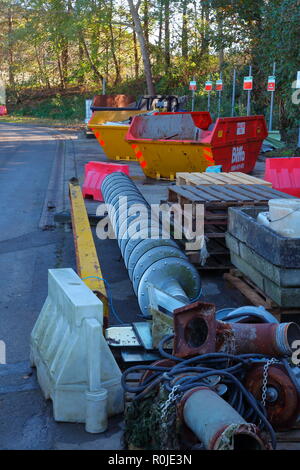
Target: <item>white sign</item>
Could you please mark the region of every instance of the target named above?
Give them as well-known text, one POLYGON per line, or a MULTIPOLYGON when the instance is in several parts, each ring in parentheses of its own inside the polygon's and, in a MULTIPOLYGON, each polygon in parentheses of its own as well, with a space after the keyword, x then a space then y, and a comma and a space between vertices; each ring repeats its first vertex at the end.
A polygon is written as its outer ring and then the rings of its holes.
POLYGON ((236 134, 239 135, 244 135, 246 131, 246 123, 244 122, 239 122, 241 123, 237 123, 237 130, 236 134))
POLYGON ((296 88, 300 88, 300 71, 298 71, 297 74, 296 88))
POLYGON ((243 146, 238 146, 240 147, 233 147, 232 156, 232 164, 243 162, 245 159, 245 152, 243 146))
POLYGON ((90 109, 92 105, 92 100, 87 100, 85 101, 86 105, 86 116, 85 121, 86 125, 90 120, 92 115, 92 110, 90 109))

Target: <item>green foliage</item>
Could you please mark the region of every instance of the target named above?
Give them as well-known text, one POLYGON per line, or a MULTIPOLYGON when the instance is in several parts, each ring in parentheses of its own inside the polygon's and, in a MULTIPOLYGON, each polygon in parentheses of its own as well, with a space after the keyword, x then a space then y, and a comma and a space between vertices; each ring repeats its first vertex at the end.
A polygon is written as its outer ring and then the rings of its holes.
POLYGON ((36 102, 32 101, 30 104, 18 106, 14 109, 14 115, 25 116, 31 116, 39 118, 45 118, 50 119, 83 122, 85 115, 85 99, 90 97, 90 95, 87 96, 83 95, 68 97, 57 94, 54 97, 36 102))
MULTIPOLYGON (((157 92, 192 96, 188 89, 189 80, 195 77, 198 84, 196 95, 196 109, 206 109, 208 100, 203 86, 207 79, 217 80, 221 71, 225 86, 222 94, 221 115, 228 115, 231 111, 231 88, 233 68, 237 68, 236 114, 245 114, 246 96, 242 89, 243 77, 248 74, 249 65, 253 65, 254 89, 252 96, 252 112, 269 115, 270 93, 266 92, 267 77, 272 74, 272 63, 276 60, 276 84, 274 125, 286 130, 296 128, 299 118, 299 104, 292 103, 292 87, 300 61, 299 39, 300 33, 300 0, 160 0, 153 2, 142 0, 139 12, 145 35, 149 38, 148 48, 157 92)), ((107 93, 125 93, 137 96, 146 93, 142 56, 137 39, 133 34, 132 22, 127 3, 116 0, 0 0, 0 76, 6 80, 12 97, 25 88, 58 89, 64 90, 79 85, 86 89, 101 88, 103 77, 107 83, 107 93)), ((16 109, 18 113, 42 116, 78 116, 84 112, 83 97, 66 98, 62 92, 62 97, 51 98, 26 105, 21 100, 16 109)), ((213 92, 211 96, 211 109, 216 116, 218 94, 213 92)))

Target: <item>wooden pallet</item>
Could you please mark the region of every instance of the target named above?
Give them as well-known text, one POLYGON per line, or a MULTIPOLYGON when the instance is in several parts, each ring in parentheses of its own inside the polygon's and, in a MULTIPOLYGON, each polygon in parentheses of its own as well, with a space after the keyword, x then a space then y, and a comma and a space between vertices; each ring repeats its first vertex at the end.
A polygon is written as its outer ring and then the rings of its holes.
POLYGON ((224 238, 209 238, 206 243, 206 247, 209 254, 205 264, 203 266, 201 263, 200 255, 199 251, 187 251, 185 252, 188 257, 189 261, 196 266, 198 270, 203 271, 208 271, 215 270, 226 271, 230 270, 233 266, 230 259, 230 253, 228 249, 224 238))
POLYGON ((173 185, 169 186, 168 191, 168 201, 173 203, 176 202, 182 205, 186 204, 190 204, 194 205, 199 204, 205 204, 205 209, 209 208, 218 209, 225 209, 231 206, 256 205, 266 205, 270 199, 279 198, 294 198, 292 196, 273 189, 267 186, 255 184, 256 185, 246 185, 242 184, 236 185, 216 185, 205 185, 191 186, 185 185, 181 186, 173 185))
POLYGON ((180 186, 181 185, 189 185, 193 186, 204 185, 225 185, 229 184, 234 185, 244 184, 249 185, 257 184, 272 187, 272 183, 256 177, 243 173, 239 172, 219 173, 202 173, 198 172, 192 173, 176 173, 176 184, 180 186))
POLYGON ((230 272, 223 275, 224 279, 237 289, 255 306, 262 306, 276 317, 280 321, 288 321, 293 318, 298 324, 300 320, 300 308, 286 308, 278 306, 275 302, 271 299, 248 278, 237 269, 231 269, 230 272))
MULTIPOLYGON (((267 206, 270 199, 279 198, 292 198, 292 196, 275 190, 267 186, 255 184, 251 185, 231 185, 209 185, 191 186, 185 185, 181 186, 175 185, 169 186, 168 191, 168 204, 179 203, 182 207, 189 203, 192 207, 192 214, 195 219, 197 213, 196 210, 197 205, 204 205, 204 229, 205 237, 210 241, 225 241, 225 234, 227 230, 228 214, 228 207, 234 206, 238 207, 249 206, 267 206)), ((227 269, 232 266, 229 260, 229 252, 225 246, 225 251, 208 258, 207 263, 201 269, 227 269), (227 259, 223 258, 227 254, 227 259)), ((197 254, 193 254, 194 263, 197 264, 196 258, 197 254)))
MULTIPOLYGON (((138 386, 143 375, 144 371, 139 373, 137 372, 133 372, 129 374, 128 374, 127 378, 126 383, 129 387, 136 387, 138 386)), ((125 407, 127 407, 132 401, 135 395, 135 393, 126 392, 125 395, 125 407)))

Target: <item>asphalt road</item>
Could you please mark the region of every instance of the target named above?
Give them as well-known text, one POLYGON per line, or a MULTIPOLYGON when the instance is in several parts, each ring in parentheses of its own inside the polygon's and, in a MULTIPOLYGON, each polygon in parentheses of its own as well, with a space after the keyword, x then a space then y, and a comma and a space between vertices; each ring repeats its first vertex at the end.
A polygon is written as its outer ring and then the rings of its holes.
POLYGON ((32 326, 46 293, 42 280, 47 278, 47 266, 54 266, 58 240, 57 233, 40 231, 38 227, 54 156, 57 146, 56 140, 44 130, 1 124, 0 129, 0 269, 1 290, 0 307, 1 312, 0 337, 6 344, 6 361, 9 363, 21 361, 28 357, 29 349, 29 337, 32 326))
POLYGON ((64 172, 63 177, 65 183, 74 173, 74 154, 70 151, 63 155, 61 149, 61 140, 63 136, 52 130, 0 123, 0 315, 0 341, 5 342, 6 348, 6 365, 0 365, 0 449, 120 449, 120 419, 111 419, 109 431, 99 436, 85 433, 83 425, 78 424, 54 423, 51 402, 44 400, 35 376, 29 365, 29 356, 30 334, 47 295, 47 272, 49 268, 71 267, 75 269, 75 258, 72 233, 61 228, 53 230, 41 230, 39 227, 45 203, 48 197, 48 187, 55 159, 66 159, 62 163, 64 172))

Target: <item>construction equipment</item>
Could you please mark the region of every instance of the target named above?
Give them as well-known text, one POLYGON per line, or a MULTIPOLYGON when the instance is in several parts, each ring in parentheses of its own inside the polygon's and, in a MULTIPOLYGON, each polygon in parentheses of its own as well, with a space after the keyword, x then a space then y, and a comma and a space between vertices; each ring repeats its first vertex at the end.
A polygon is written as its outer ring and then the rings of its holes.
POLYGON ((149 285, 152 285, 176 298, 188 303, 195 301, 201 296, 201 284, 199 275, 194 266, 190 264, 184 254, 166 231, 159 220, 151 217, 151 208, 129 177, 122 173, 112 173, 104 179, 101 188, 105 203, 109 205, 108 212, 122 255, 139 302, 142 313, 146 316, 150 314, 149 305, 149 285), (139 222, 141 230, 137 233, 133 231, 134 225, 139 222))
MULTIPOLYGON (((292 356, 292 343, 300 338, 300 328, 294 324, 279 324, 275 318, 262 308, 244 307, 237 309, 225 309, 215 314, 214 305, 198 302, 173 311, 174 333, 163 338, 158 347, 162 359, 149 366, 132 367, 124 372, 122 382, 125 391, 135 393, 133 401, 126 413, 125 441, 133 446, 137 443, 145 448, 165 449, 196 448, 215 450, 256 450, 276 448, 276 440, 273 427, 277 430, 290 429, 298 420, 300 409, 299 374, 296 367, 292 367, 287 358, 292 356), (126 378, 141 369, 145 371, 137 386, 131 387, 126 378), (167 345, 173 340, 173 353, 167 345), (150 433, 154 427, 156 435, 150 433), (138 436, 138 429, 143 434, 138 436)), ((166 304, 160 301, 161 311, 166 311, 166 304)))
POLYGON ((241 171, 248 174, 254 167, 260 151, 262 143, 267 134, 266 122, 263 116, 245 116, 234 118, 218 118, 214 125, 208 112, 186 113, 178 112, 176 113, 163 113, 156 115, 146 115, 134 117, 126 137, 126 141, 131 144, 146 176, 153 178, 174 180, 177 172, 204 172, 208 166, 222 165, 223 172, 241 171))
POLYGON ((169 111, 178 109, 179 105, 179 101, 177 96, 168 95, 142 96, 134 103, 134 98, 124 95, 103 96, 99 95, 94 100, 92 107, 93 114, 88 126, 93 132, 104 151, 107 157, 111 160, 126 160, 137 161, 136 157, 130 145, 126 142, 125 137, 128 131, 132 118, 137 115, 146 113, 156 109, 169 111))

